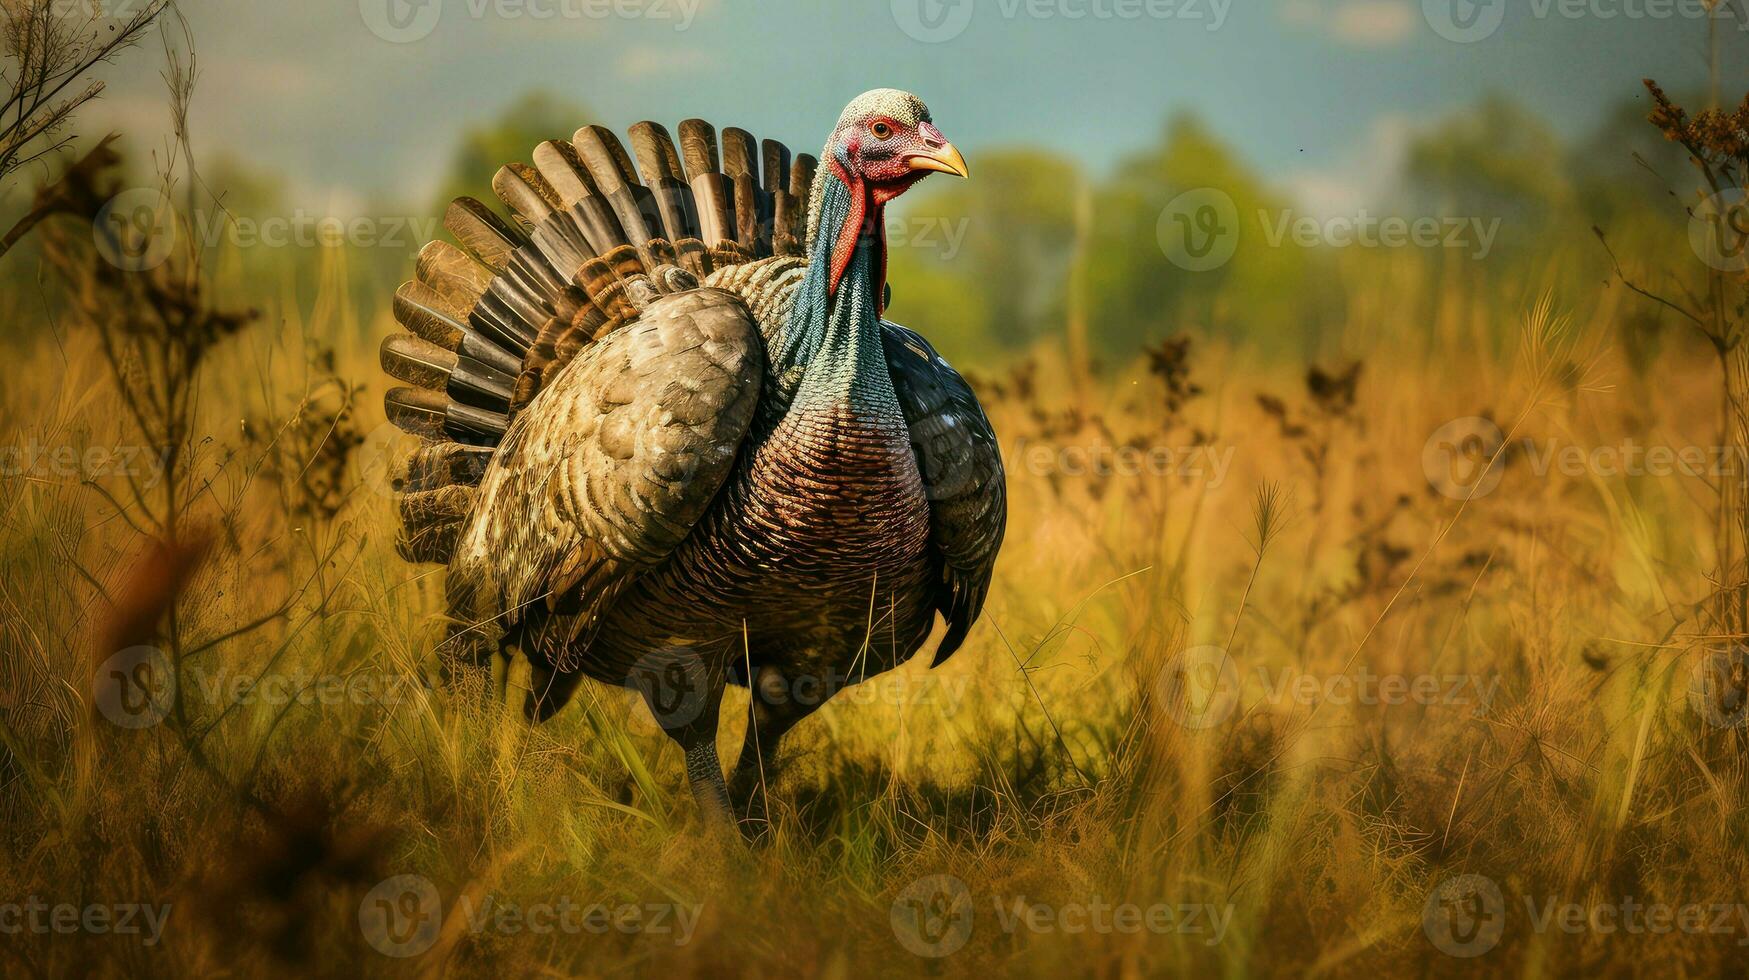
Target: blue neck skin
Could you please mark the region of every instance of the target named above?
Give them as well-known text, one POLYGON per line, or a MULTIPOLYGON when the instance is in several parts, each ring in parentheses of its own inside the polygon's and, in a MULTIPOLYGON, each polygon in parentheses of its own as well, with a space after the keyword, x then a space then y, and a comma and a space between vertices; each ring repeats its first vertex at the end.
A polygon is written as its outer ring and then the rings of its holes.
POLYGON ((881 416, 899 411, 883 349, 875 281, 884 246, 878 235, 862 235, 835 293, 830 289, 833 250, 852 211, 852 190, 835 174, 828 174, 824 182, 819 225, 812 247, 810 261, 785 330, 784 343, 775 360, 778 365, 799 367, 803 372, 791 404, 791 412, 851 407, 858 415, 881 416))

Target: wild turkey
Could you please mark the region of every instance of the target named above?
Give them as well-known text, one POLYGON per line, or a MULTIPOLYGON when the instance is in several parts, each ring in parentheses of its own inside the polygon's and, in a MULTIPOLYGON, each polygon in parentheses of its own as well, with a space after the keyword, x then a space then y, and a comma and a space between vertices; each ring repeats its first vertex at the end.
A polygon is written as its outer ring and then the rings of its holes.
POLYGON ((732 797, 745 807, 771 768, 778 739, 838 689, 898 666, 926 643, 938 612, 947 623, 934 663, 958 649, 983 608, 1006 519, 1004 472, 995 436, 971 388, 917 333, 886 321, 884 206, 932 171, 966 176, 964 161, 914 95, 877 89, 850 102, 825 147, 826 166, 742 131, 683 121, 678 151, 665 128, 647 121, 630 128, 631 155, 601 126, 535 148, 533 166, 510 164, 493 181, 511 220, 466 197, 450 206, 445 225, 463 247, 432 242, 396 298, 395 316, 411 333, 388 337, 381 350, 385 371, 417 387, 392 389, 386 399, 390 419, 427 440, 400 473, 401 552, 409 561, 447 563, 453 650, 524 652, 536 675, 524 709, 541 721, 565 705, 584 676, 641 690, 658 722, 683 748, 692 791, 707 815, 728 816, 732 800, 714 746, 724 683, 751 685, 752 715, 732 797))

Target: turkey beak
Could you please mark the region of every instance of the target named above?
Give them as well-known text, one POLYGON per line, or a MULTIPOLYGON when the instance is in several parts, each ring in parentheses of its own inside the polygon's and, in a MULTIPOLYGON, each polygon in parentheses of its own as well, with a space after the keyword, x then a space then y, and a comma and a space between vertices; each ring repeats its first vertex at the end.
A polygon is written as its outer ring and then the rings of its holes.
POLYGON ((933 171, 946 173, 965 178, 969 178, 969 170, 963 156, 951 143, 945 142, 938 146, 930 146, 926 152, 910 156, 907 160, 908 165, 912 171, 933 171))

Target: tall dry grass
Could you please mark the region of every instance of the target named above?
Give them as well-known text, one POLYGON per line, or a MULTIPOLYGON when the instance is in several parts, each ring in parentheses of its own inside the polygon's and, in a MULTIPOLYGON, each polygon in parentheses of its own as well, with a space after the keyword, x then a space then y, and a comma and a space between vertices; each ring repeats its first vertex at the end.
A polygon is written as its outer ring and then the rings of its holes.
MULTIPOLYGON (((1440 974, 1469 970, 1711 975, 1740 965, 1747 932, 1631 934, 1535 928, 1525 903, 1743 903, 1748 837, 1743 730, 1713 723, 1688 690, 1708 651, 1732 641, 1707 614, 1720 477, 1628 475, 1541 466, 1546 446, 1715 445, 1719 409, 1706 352, 1675 345, 1647 372, 1607 348, 1627 299, 1606 297, 1583 321, 1472 276, 1455 279, 1409 256, 1346 271, 1350 316, 1325 365, 1285 365, 1256 351, 1178 342, 1152 350, 1078 398, 1047 346, 1035 367, 976 370, 1010 462, 1011 528, 985 619, 964 651, 934 673, 918 662, 842 696, 798 730, 771 799, 774 834, 757 850, 726 848, 696 826, 676 751, 623 692, 590 686, 574 707, 538 729, 522 722, 516 669, 486 692, 453 692, 430 682, 442 628, 441 573, 398 561, 380 467, 397 442, 377 425, 374 366, 364 336, 390 328, 383 313, 348 308, 346 253, 326 250, 316 305, 283 299, 203 356, 182 500, 209 549, 181 587, 171 647, 177 695, 156 725, 124 729, 103 709, 120 621, 174 571, 109 472, 12 471, 0 479, 0 766, 7 860, 0 863, 0 902, 169 904, 163 937, 15 932, 0 943, 9 971, 138 975, 222 971, 773 974, 1440 974), (468 914, 488 900, 525 908, 562 899, 699 911, 694 932, 541 933, 468 914), (1430 939, 1429 896, 1463 874, 1486 875, 1506 899, 1504 936, 1476 961, 1450 957, 1430 939), (440 898, 423 953, 391 958, 362 919, 380 883, 405 874, 428 879, 440 898), (1425 458, 1433 434, 1468 417, 1492 419, 1503 439, 1465 441, 1435 461, 1499 485, 1469 500, 1440 494, 1425 458), (1095 904, 1209 908, 1217 918, 1152 929, 1078 929, 1055 913, 1095 904), (1438 679, 1437 695, 1387 704, 1283 692, 1364 676, 1438 679), (1189 453, 1204 472, 1086 472, 1089 453, 1189 453), (1043 931, 1009 919, 1019 901, 1052 909, 1043 931)), ((17 358, 0 397, 1 446, 138 446, 94 332, 73 319, 17 358)))

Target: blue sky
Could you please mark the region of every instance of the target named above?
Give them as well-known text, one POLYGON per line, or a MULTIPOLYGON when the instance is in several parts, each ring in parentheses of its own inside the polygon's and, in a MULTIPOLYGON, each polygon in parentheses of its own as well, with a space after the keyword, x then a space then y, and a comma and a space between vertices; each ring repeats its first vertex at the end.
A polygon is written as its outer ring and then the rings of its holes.
MULTIPOLYGON (((408 0, 182 0, 196 37, 202 76, 192 117, 197 149, 208 157, 222 147, 285 177, 298 204, 338 212, 374 196, 416 200, 436 184, 464 125, 490 118, 528 89, 545 89, 591 107, 616 129, 645 117, 672 123, 693 114, 783 139, 812 152, 850 96, 877 85, 909 88, 929 102, 941 127, 975 160, 980 148, 1021 143, 1050 148, 1099 171, 1153 140, 1173 111, 1195 111, 1267 178, 1321 211, 1358 206, 1380 191, 1410 133, 1492 91, 1509 93, 1571 135, 1581 135, 1650 74, 1681 91, 1706 81, 1708 23, 1692 14, 1704 0, 951 0, 417 0, 422 6, 388 8, 408 0)), ((121 127, 140 150, 160 146, 165 125, 158 44, 132 51, 107 73, 112 89, 85 125, 121 127)), ((1727 93, 1749 87, 1749 34, 1736 17, 1717 22, 1727 93)))

